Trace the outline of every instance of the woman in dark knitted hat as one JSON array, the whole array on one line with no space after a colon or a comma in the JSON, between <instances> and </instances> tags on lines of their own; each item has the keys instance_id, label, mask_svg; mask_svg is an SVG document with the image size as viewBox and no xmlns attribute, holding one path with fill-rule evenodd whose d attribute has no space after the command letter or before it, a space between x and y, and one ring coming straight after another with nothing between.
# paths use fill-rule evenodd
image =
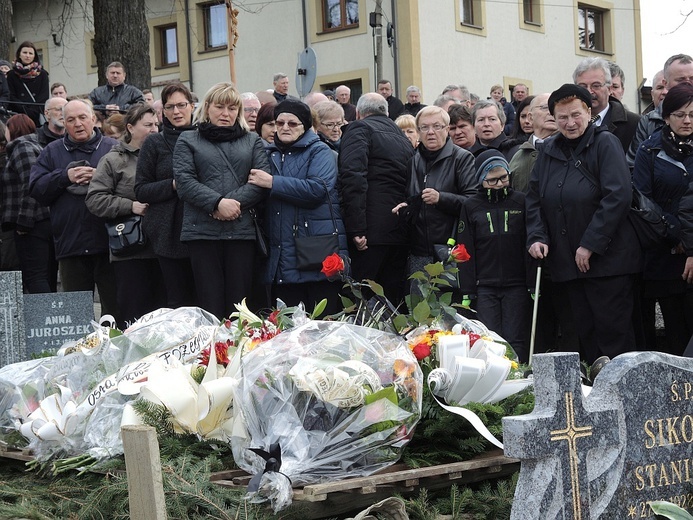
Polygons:
<instances>
[{"instance_id":1,"label":"woman in dark knitted hat","mask_svg":"<svg viewBox=\"0 0 693 520\"><path fill-rule=\"evenodd\" d=\"M631 177L620 142L605 126L595 127L591 122L591 94L585 89L573 84L565 84L549 96L549 109L556 119L560 134L546 141L533 169L526 200L529 253L536 259L546 258L554 283L561 283L567 292L580 338L582 359L590 363L604 355L612 357L631 350L635 344L635 331L633 325L635 275L640 272L642 253L634 230L627 220L632 198Z\"/></svg>"},{"instance_id":2,"label":"woman in dark knitted hat","mask_svg":"<svg viewBox=\"0 0 693 520\"><path fill-rule=\"evenodd\" d=\"M665 122L664 127L657 131L638 148L633 171L633 182L642 192L662 208L665 218L672 228L673 249L667 246L647 252L643 277L643 316L648 350L655 350L655 301L659 301L665 327L665 352L677 355L682 354L693 332L693 265L682 279L687 262L685 250L680 241L679 207L693 174L693 86L689 83L680 83L669 90L662 104L662 116Z\"/></svg>"},{"instance_id":3,"label":"woman in dark knitted hat","mask_svg":"<svg viewBox=\"0 0 693 520\"><path fill-rule=\"evenodd\" d=\"M296 305L302 301L309 310L325 297L328 301L326 313L335 313L341 310L339 294L340 284L330 282L320 271L320 266L312 268L299 268L295 242L297 237L332 235L337 227L340 254L347 255L347 247L345 231L341 218L338 195L336 190L337 168L335 154L312 130L313 123L310 108L299 100L289 98L279 103L274 109L276 132L273 144L267 148L272 170L252 170L248 182L269 190L269 199L266 205L265 226L269 240L269 254L266 273L266 282L270 285L272 300L279 298L289 305ZM336 251L324 251L326 256Z\"/></svg>"}]
</instances>

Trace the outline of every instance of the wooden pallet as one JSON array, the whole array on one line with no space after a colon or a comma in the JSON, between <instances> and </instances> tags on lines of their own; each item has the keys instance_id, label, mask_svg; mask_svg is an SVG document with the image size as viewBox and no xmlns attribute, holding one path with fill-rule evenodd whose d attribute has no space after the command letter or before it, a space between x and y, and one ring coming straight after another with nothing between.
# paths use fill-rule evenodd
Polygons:
<instances>
[{"instance_id":1,"label":"wooden pallet","mask_svg":"<svg viewBox=\"0 0 693 520\"><path fill-rule=\"evenodd\" d=\"M369 506L396 493L406 496L417 493L420 488L437 489L449 487L453 484L465 484L509 475L519 470L520 465L518 460L505 457L501 450L493 450L467 461L414 469L410 469L402 464L397 464L368 477L346 478L340 481L308 485L301 488L294 488L293 501L304 506L310 518L314 519L331 516ZM251 477L241 469L214 473L211 480L221 486L237 489L245 489Z\"/></svg>"},{"instance_id":2,"label":"wooden pallet","mask_svg":"<svg viewBox=\"0 0 693 520\"><path fill-rule=\"evenodd\" d=\"M34 460L31 450L26 449L22 450L10 447L8 447L6 443L0 441L0 457L18 460L22 461L27 462Z\"/></svg>"}]
</instances>

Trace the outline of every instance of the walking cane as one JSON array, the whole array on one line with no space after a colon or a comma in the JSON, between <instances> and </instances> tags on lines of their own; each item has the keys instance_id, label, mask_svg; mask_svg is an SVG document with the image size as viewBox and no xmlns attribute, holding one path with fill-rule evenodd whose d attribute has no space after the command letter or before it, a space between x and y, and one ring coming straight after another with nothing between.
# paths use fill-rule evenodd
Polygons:
<instances>
[{"instance_id":1,"label":"walking cane","mask_svg":"<svg viewBox=\"0 0 693 520\"><path fill-rule=\"evenodd\" d=\"M537 272L535 286L532 321L528 363L531 367L533 357L536 333L536 327L538 315L538 306L540 295L541 272L542 270L543 259L540 260L537 268Z\"/></svg>"}]
</instances>

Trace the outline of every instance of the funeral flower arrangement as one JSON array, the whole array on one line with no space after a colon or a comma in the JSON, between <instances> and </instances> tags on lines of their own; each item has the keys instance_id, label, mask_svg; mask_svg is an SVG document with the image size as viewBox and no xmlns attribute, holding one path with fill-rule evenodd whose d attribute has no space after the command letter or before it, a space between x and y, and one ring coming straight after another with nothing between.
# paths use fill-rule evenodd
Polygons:
<instances>
[{"instance_id":1,"label":"funeral flower arrangement","mask_svg":"<svg viewBox=\"0 0 693 520\"><path fill-rule=\"evenodd\" d=\"M408 313L401 312L385 298L382 287L370 280L356 282L348 276L348 260L332 254L322 265L326 278L344 281L343 312L324 321L316 321L326 305L322 301L309 316L302 307L290 308L281 305L265 318L250 312L243 301L237 305L237 312L222 322L198 308L162 309L146 315L123 332L93 323L94 333L63 347L57 355L0 368L0 439L13 446L29 446L39 464L66 458L71 462L53 466L55 471L81 467L123 453L119 426L143 422L155 425L160 433L192 435L199 439L230 444L236 464L253 475L248 494L252 501L270 500L276 512L290 504L293 486L352 476L366 476L399 460L422 417L429 419L423 428L425 452L436 444L430 437L437 424L454 433L443 413L463 415L490 442L499 444L478 416L460 406L473 401L492 403L527 386L528 380L514 379L513 350L498 336L478 322L460 317L448 289L458 274L454 263L470 260L463 245L451 249L448 262L435 262L412 276L412 290L406 301ZM437 434L448 449L451 440Z\"/></svg>"}]
</instances>

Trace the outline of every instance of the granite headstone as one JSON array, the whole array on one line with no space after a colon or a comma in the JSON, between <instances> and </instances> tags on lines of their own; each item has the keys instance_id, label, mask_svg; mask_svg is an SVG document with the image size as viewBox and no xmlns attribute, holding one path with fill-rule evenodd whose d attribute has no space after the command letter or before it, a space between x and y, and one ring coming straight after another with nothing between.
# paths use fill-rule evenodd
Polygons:
<instances>
[{"instance_id":1,"label":"granite headstone","mask_svg":"<svg viewBox=\"0 0 693 520\"><path fill-rule=\"evenodd\" d=\"M667 500L693 512L693 359L652 352L640 352L620 355L603 368L588 396L584 397L580 379L579 355L570 353L541 354L534 357L535 409L530 415L503 418L505 455L522 460L511 519L567 520L655 518L647 503L654 500Z\"/></svg>"},{"instance_id":2,"label":"granite headstone","mask_svg":"<svg viewBox=\"0 0 693 520\"><path fill-rule=\"evenodd\" d=\"M26 344L27 356L47 350L60 348L65 342L76 340L92 332L91 322L94 318L93 296L89 290L80 292L64 292L40 294L30 294L24 295L24 319L26 334Z\"/></svg>"},{"instance_id":3,"label":"granite headstone","mask_svg":"<svg viewBox=\"0 0 693 520\"><path fill-rule=\"evenodd\" d=\"M24 316L23 309L22 278L20 270L0 272L0 367L27 359L26 358Z\"/></svg>"}]
</instances>

